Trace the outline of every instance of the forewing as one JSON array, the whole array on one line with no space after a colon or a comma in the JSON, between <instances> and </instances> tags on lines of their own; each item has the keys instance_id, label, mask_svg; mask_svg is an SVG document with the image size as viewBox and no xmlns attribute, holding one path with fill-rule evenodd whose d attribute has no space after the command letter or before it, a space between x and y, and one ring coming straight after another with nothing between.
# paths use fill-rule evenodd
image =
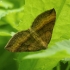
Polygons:
<instances>
[{"instance_id":1,"label":"forewing","mask_svg":"<svg viewBox=\"0 0 70 70\"><path fill-rule=\"evenodd\" d=\"M41 44L40 45L40 41L36 41L36 40L32 35L32 33L31 35L29 30L25 31L22 31L15 34L8 43L5 48L10 51L13 52L22 52L26 51L24 52L29 51L34 51L41 50L43 48Z\"/></svg>"},{"instance_id":2,"label":"forewing","mask_svg":"<svg viewBox=\"0 0 70 70\"><path fill-rule=\"evenodd\" d=\"M52 9L47 11L46 11L38 16L34 21L31 28L33 29L31 30L34 30L39 36L46 44L47 45L49 44L47 43L49 43L51 39L54 26L55 25L56 13L54 9ZM46 47L47 47L48 46L46 46Z\"/></svg>"},{"instance_id":3,"label":"forewing","mask_svg":"<svg viewBox=\"0 0 70 70\"><path fill-rule=\"evenodd\" d=\"M5 48L10 51L12 52L16 52L19 47L20 47L22 43L26 43L25 42L30 36L29 31L27 29L26 31L22 31L17 33L10 39ZM24 49L23 51L26 50L26 46L24 47L23 45ZM20 50L19 48L18 52Z\"/></svg>"}]
</instances>

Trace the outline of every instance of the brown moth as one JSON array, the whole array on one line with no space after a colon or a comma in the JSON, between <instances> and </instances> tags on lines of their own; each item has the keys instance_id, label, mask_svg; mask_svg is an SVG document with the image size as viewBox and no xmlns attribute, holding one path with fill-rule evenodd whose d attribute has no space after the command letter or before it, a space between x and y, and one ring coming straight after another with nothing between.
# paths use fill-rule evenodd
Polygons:
<instances>
[{"instance_id":1,"label":"brown moth","mask_svg":"<svg viewBox=\"0 0 70 70\"><path fill-rule=\"evenodd\" d=\"M56 15L55 9L51 9L51 10L46 11L41 14L37 16L32 25L30 29L23 31L21 31L15 34L8 43L5 48L10 51L13 52L18 52L31 51L29 52L34 51L42 50L47 48L48 44L49 43L52 36L52 34L53 28L55 23Z\"/></svg>"}]
</instances>

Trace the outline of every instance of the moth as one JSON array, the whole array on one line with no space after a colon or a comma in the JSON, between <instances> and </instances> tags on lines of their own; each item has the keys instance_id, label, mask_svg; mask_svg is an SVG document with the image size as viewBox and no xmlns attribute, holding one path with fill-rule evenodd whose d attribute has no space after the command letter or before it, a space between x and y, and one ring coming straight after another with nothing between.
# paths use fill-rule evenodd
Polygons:
<instances>
[{"instance_id":1,"label":"moth","mask_svg":"<svg viewBox=\"0 0 70 70\"><path fill-rule=\"evenodd\" d=\"M52 36L53 29L55 24L56 17L56 13L54 7L53 9L46 11L37 16L36 18L32 24L32 25L29 29L24 31L24 30L19 32L15 34L7 44L5 47L5 49L9 50L11 52L31 52L32 50L32 52L46 49L47 48Z\"/></svg>"}]
</instances>

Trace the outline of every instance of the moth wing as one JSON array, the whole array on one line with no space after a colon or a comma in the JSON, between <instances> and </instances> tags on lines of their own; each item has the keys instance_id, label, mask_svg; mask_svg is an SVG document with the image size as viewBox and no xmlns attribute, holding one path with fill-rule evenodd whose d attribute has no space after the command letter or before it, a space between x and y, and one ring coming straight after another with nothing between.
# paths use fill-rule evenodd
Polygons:
<instances>
[{"instance_id":1,"label":"moth wing","mask_svg":"<svg viewBox=\"0 0 70 70\"><path fill-rule=\"evenodd\" d=\"M8 43L5 48L6 49L11 52L22 52L26 51L24 52L29 51L36 51L41 49L42 48L38 41L36 41L36 40L32 35L32 33L31 35L29 30L25 30L27 31L22 31L15 34Z\"/></svg>"},{"instance_id":2,"label":"moth wing","mask_svg":"<svg viewBox=\"0 0 70 70\"><path fill-rule=\"evenodd\" d=\"M21 31L15 34L9 41L5 47L6 49L12 52L16 52L17 50L22 44L23 43L25 43L27 39L28 39L30 35L28 30L24 31ZM26 45L25 47L23 46L26 51L26 47L25 49ZM21 49L18 50L19 52L20 50Z\"/></svg>"},{"instance_id":3,"label":"moth wing","mask_svg":"<svg viewBox=\"0 0 70 70\"><path fill-rule=\"evenodd\" d=\"M49 44L47 43L49 43L51 39L54 26L55 25L56 15L55 9L51 9L51 10L46 11L38 16L34 21L31 27L33 31L34 30L39 36L39 37L43 38L42 39L46 44L47 45ZM46 46L46 47L47 47L48 46Z\"/></svg>"}]
</instances>

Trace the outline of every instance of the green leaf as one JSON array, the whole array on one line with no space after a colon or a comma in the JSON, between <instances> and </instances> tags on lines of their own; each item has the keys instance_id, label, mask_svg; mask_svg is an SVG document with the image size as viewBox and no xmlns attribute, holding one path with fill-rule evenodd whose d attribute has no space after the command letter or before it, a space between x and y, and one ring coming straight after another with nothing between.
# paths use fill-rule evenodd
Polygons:
<instances>
[{"instance_id":1,"label":"green leaf","mask_svg":"<svg viewBox=\"0 0 70 70\"><path fill-rule=\"evenodd\" d=\"M67 51L70 50L69 46L70 46L70 45L66 45L67 46L62 45L62 43L61 41L61 44L57 43L58 45L52 47L52 43L53 44L58 41L65 39L69 39L70 37L70 33L69 28L70 30L70 23L69 25L70 20L68 18L70 14L68 11L68 17L66 13L67 13L67 10L70 11L68 6L65 4L69 2L65 0L63 0L65 1L61 0L58 2L58 0L54 1L39 0L37 1L35 0L34 2L31 0L26 0L26 3L24 12L23 25L22 22L19 26L20 30L21 30L23 29L22 26L25 26L24 30L25 29L26 29L30 27L33 21L38 14L46 10L54 7L56 11L56 17L57 15L56 22L53 33L52 39L49 45L50 48L45 51L40 51L40 54L39 52L29 53L28 54L29 55L28 56L25 57L27 58L31 58L29 59L24 59L24 55L25 55L28 55L27 54L25 53L19 53L18 60L19 66L19 70L23 70L22 69L26 70L30 69L31 70L52 70L52 68L54 68L61 59L66 58L70 58L70 52ZM33 54L31 55L30 56L29 54ZM65 44L66 40L65 42L63 44ZM25 67L26 65L28 67ZM69 44L68 42L67 44ZM22 67L23 65L24 67ZM59 45L61 46L58 46Z\"/></svg>"},{"instance_id":2,"label":"green leaf","mask_svg":"<svg viewBox=\"0 0 70 70\"><path fill-rule=\"evenodd\" d=\"M44 51L40 53L29 55L28 56L24 57L25 59L31 59L31 58L44 58L45 57L46 58L46 57L50 57L55 55L55 58L59 57L59 58L64 58L65 57L65 58L67 57L67 58L69 57L70 58L70 40L64 40L65 41L57 42L54 46L51 47L51 48L49 48ZM62 54L60 54L62 52ZM58 53L59 55L57 55ZM56 55L55 55L56 54ZM66 55L65 54L66 54ZM42 56L41 56L42 55ZM68 56L68 57L67 56Z\"/></svg>"},{"instance_id":3,"label":"green leaf","mask_svg":"<svg viewBox=\"0 0 70 70\"><path fill-rule=\"evenodd\" d=\"M10 2L6 1L0 1L0 7L4 7L6 9L14 7L12 6L14 5Z\"/></svg>"},{"instance_id":4,"label":"green leaf","mask_svg":"<svg viewBox=\"0 0 70 70\"><path fill-rule=\"evenodd\" d=\"M5 32L0 32L0 36L11 36L9 33Z\"/></svg>"},{"instance_id":5,"label":"green leaf","mask_svg":"<svg viewBox=\"0 0 70 70\"><path fill-rule=\"evenodd\" d=\"M54 46L51 47L52 47L45 50L45 51L40 51L40 52L37 52L35 53L35 52L32 53L26 56L23 56L23 55L21 56L20 58L18 58L18 61L20 65L19 64L20 68L22 67L22 69L28 70L27 69L30 68L32 66L32 68L33 70L52 70L52 68L54 68L60 60L63 60L63 59L66 60L67 59L67 61L70 61L69 59L70 59L70 40L64 40L64 41L59 42L55 44ZM21 66L23 64L23 66L24 66L28 64L28 68L25 68ZM32 62L34 65L32 65ZM21 53L19 55L21 55ZM24 54L23 52L22 54ZM25 64L24 62L26 62ZM22 56L23 56L23 57ZM20 69L19 70L20 70Z\"/></svg>"}]
</instances>

